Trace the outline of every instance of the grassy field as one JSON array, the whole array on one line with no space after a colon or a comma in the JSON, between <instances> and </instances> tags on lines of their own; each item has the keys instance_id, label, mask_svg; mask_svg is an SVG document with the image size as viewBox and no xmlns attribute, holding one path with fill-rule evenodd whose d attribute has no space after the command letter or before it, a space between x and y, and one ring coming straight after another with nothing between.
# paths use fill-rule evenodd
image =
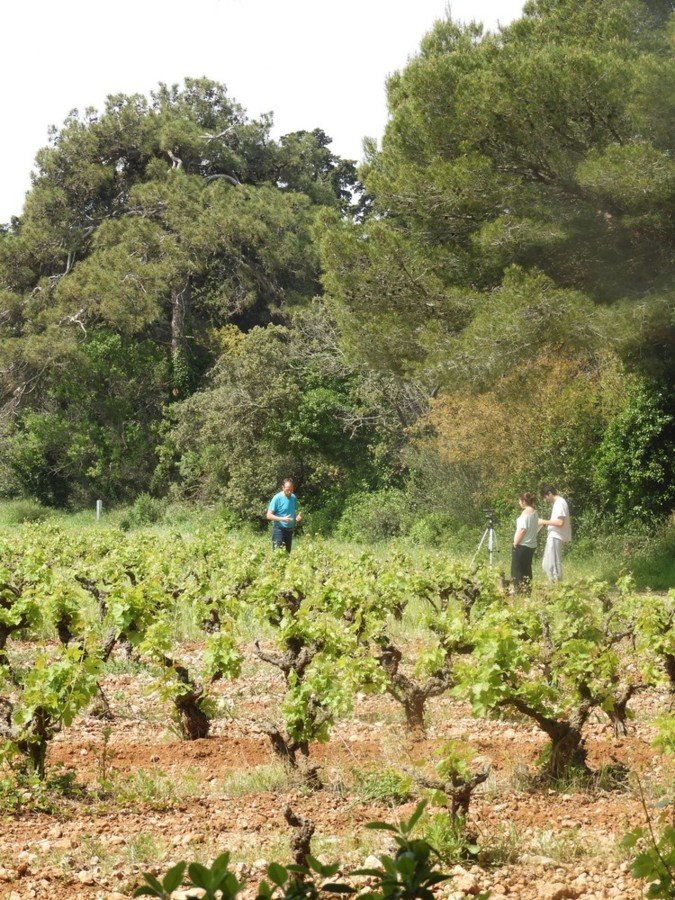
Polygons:
<instances>
[{"instance_id":1,"label":"grassy field","mask_svg":"<svg viewBox=\"0 0 675 900\"><path fill-rule=\"evenodd\" d=\"M675 588L675 522L672 518L650 533L600 532L578 534L567 551L565 559L565 580L592 578L614 583L622 577L631 573L638 589L661 591ZM101 521L97 526L94 510L63 512L47 509L31 500L0 502L0 528L12 528L22 523L51 519L64 527L78 530L98 527L147 528L154 532L174 532L189 533L213 523L222 523L226 516L222 510L194 507L179 504L157 505L155 512L157 520L153 522L134 515L134 507L121 507L104 511ZM467 564L473 559L482 533L479 527L475 529L464 528L461 537L448 535L444 545L436 548L447 554L448 558ZM512 522L497 525L498 550L495 560L495 567L509 576ZM244 533L253 542L269 542L269 534L260 528L241 526L233 532L240 536ZM409 549L417 545L409 540L400 538L367 546L371 552L386 551L397 545ZM544 537L540 534L540 546L534 561L535 581L544 581L541 565ZM487 552L483 547L475 562L487 563ZM311 535L311 515L304 532ZM300 541L304 538L301 531L296 538ZM334 538L329 539L337 545L341 543Z\"/></svg>"}]
</instances>

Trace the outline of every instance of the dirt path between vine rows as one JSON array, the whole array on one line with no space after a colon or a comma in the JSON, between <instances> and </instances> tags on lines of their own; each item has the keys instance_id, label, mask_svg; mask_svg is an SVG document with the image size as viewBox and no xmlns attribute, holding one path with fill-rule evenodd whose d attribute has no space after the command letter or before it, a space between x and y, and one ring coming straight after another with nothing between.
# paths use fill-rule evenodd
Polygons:
<instances>
[{"instance_id":1,"label":"dirt path between vine rows","mask_svg":"<svg viewBox=\"0 0 675 900\"><path fill-rule=\"evenodd\" d=\"M471 804L470 823L482 852L446 868L453 875L438 893L453 900L490 890L492 899L639 898L644 894L616 845L626 831L644 823L644 812L634 784L638 774L650 804L659 801L673 776L667 760L652 747L653 719L668 699L657 691L635 698L629 735L617 740L607 720L597 715L588 730L589 765L625 767L633 773L625 784L573 785L558 790L536 787L533 774L544 740L527 722L474 720L466 704L444 697L430 702L426 739L412 742L403 731L401 709L388 697L359 695L353 714L334 728L329 743L312 747L311 756L320 766L325 789L312 793L295 784L274 757L260 723L278 720L283 682L249 657L243 677L218 687L222 708L208 740L181 742L169 726L169 713L158 699L149 676L134 671L106 677L104 688L116 717L109 723L87 714L53 741L47 760L48 776L60 776L60 790L52 786L41 800L8 793L0 828L0 898L11 900L94 898L117 900L131 896L144 870L160 874L180 859L210 860L225 849L231 850L237 873L248 880L247 895L252 895L269 860L288 861L288 830L282 815L286 805L316 823L313 851L325 861L340 859L346 868L360 867L368 856L389 849L387 836L364 828L374 818L394 822L412 813L421 791L399 804L391 788L416 767L430 775L447 740L467 741L476 751L473 767L491 766L491 774ZM430 804L431 817L442 811Z\"/></svg>"}]
</instances>

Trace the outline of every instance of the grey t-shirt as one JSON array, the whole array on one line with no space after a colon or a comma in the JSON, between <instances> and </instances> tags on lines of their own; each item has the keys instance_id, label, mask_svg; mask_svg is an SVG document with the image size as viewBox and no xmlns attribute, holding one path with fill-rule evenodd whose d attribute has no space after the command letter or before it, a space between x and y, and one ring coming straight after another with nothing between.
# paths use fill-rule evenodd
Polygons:
<instances>
[{"instance_id":1,"label":"grey t-shirt","mask_svg":"<svg viewBox=\"0 0 675 900\"><path fill-rule=\"evenodd\" d=\"M532 548L537 548L538 518L538 513L535 511L528 514L523 511L519 516L516 523L516 533L521 529L525 529L525 534L519 544Z\"/></svg>"}]
</instances>

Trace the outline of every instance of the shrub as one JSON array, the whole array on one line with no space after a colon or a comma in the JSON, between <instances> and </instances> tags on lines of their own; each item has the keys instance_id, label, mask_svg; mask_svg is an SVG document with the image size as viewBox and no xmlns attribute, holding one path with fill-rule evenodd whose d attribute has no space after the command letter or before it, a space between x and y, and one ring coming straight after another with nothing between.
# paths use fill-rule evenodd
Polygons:
<instances>
[{"instance_id":1,"label":"shrub","mask_svg":"<svg viewBox=\"0 0 675 900\"><path fill-rule=\"evenodd\" d=\"M356 495L348 500L337 527L337 534L343 538L367 543L381 541L406 533L409 523L409 509L406 496L401 490L387 489L371 493Z\"/></svg>"},{"instance_id":2,"label":"shrub","mask_svg":"<svg viewBox=\"0 0 675 900\"><path fill-rule=\"evenodd\" d=\"M651 539L645 542L639 551L629 559L628 568L632 571L637 587L647 587L653 590L666 590L675 586L675 522L654 535Z\"/></svg>"},{"instance_id":3,"label":"shrub","mask_svg":"<svg viewBox=\"0 0 675 900\"><path fill-rule=\"evenodd\" d=\"M141 493L130 508L127 514L120 522L120 527L125 530L143 527L149 525L156 524L164 518L165 506L164 502L152 497L146 493Z\"/></svg>"},{"instance_id":4,"label":"shrub","mask_svg":"<svg viewBox=\"0 0 675 900\"><path fill-rule=\"evenodd\" d=\"M628 524L636 520L653 523L656 518L672 509L675 499L675 416L668 410L668 402L663 392L646 383L631 387L627 404L623 411L610 422L598 448L595 460L595 481L600 493L606 500L606 507L620 522Z\"/></svg>"},{"instance_id":5,"label":"shrub","mask_svg":"<svg viewBox=\"0 0 675 900\"><path fill-rule=\"evenodd\" d=\"M44 520L52 514L50 510L38 502L30 499L17 500L3 505L2 512L2 519L5 525L16 525L33 522L40 522Z\"/></svg>"}]
</instances>

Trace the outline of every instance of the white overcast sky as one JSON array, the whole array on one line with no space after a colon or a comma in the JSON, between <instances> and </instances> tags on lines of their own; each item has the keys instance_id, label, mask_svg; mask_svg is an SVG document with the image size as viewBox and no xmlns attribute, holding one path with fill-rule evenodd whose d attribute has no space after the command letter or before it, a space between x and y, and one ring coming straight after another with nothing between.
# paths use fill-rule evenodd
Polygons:
<instances>
[{"instance_id":1,"label":"white overcast sky","mask_svg":"<svg viewBox=\"0 0 675 900\"><path fill-rule=\"evenodd\" d=\"M332 150L343 157L359 160L363 136L381 137L386 120L384 83L388 74L402 67L417 50L422 36L449 9L454 19L482 21L487 27L508 23L522 12L523 0L391 0L182 0L26 0L5 3L2 14L0 101L4 136L0 144L0 223L21 212L36 151L47 142L47 126L60 124L72 108L100 107L110 93L148 93L161 81L171 84L202 75L226 83L229 95L243 105L250 117L272 110L276 136L294 130L320 127L333 138Z\"/></svg>"}]
</instances>

